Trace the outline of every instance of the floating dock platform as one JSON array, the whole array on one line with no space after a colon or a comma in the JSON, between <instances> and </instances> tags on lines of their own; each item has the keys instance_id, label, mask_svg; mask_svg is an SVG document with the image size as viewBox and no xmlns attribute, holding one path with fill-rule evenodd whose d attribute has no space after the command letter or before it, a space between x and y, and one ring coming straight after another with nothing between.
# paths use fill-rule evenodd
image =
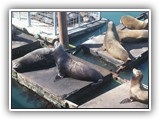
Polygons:
<instances>
[{"instance_id":1,"label":"floating dock platform","mask_svg":"<svg viewBox=\"0 0 160 120\"><path fill-rule=\"evenodd\" d=\"M122 109L125 108L134 108L132 109L136 108L136 109L138 108L143 109L141 108L146 109L148 109L148 105L146 104L145 104L138 102L133 102L121 104L119 103L126 98L130 97L129 96L130 82L131 81L124 83L113 89L93 99L79 106L79 108L107 108L117 109L122 108Z\"/></svg>"},{"instance_id":2,"label":"floating dock platform","mask_svg":"<svg viewBox=\"0 0 160 120\"><path fill-rule=\"evenodd\" d=\"M55 39L56 40L60 39L58 34L56 35L53 34L54 31L53 26L49 26L46 24L42 22L35 20L32 21L32 26L28 26L28 24L27 24L21 20L14 18L12 18L12 25L16 27L18 29L22 31L27 34L29 34L35 37L36 38L44 40L50 43L53 43ZM77 27L79 28L72 29L68 31L68 37L71 38L81 35L85 33L101 27L102 26L106 23L107 19L102 18L102 19L85 25L85 24L82 26Z\"/></svg>"},{"instance_id":3,"label":"floating dock platform","mask_svg":"<svg viewBox=\"0 0 160 120\"><path fill-rule=\"evenodd\" d=\"M55 82L54 83L55 78L58 73L58 70L56 66L48 69L46 69L40 70L22 73L17 73L14 71L12 71L12 77L16 80L21 84L32 90L52 103L57 106L61 108L75 108L79 105L74 104L75 101L83 95L91 91L100 85L101 84L95 85L93 85L93 82L78 80L70 78L64 78ZM109 83L108 81L113 80L111 72L107 70L96 65L94 65L90 63L78 58L71 55L71 57L75 60L79 61L93 68L102 73L103 76L105 76L103 84L107 82ZM13 63L16 62L17 59L16 58L13 62Z\"/></svg>"}]
</instances>

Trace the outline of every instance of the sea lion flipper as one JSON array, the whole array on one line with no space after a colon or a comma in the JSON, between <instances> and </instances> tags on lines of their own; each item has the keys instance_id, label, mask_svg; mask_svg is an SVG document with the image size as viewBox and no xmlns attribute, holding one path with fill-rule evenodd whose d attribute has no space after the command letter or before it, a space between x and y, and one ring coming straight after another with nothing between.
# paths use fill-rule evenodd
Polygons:
<instances>
[{"instance_id":1,"label":"sea lion flipper","mask_svg":"<svg viewBox=\"0 0 160 120\"><path fill-rule=\"evenodd\" d=\"M124 99L119 103L122 104L133 102L133 99L129 98L126 98Z\"/></svg>"},{"instance_id":2,"label":"sea lion flipper","mask_svg":"<svg viewBox=\"0 0 160 120\"><path fill-rule=\"evenodd\" d=\"M92 87L93 87L102 83L103 81L103 79L100 79L96 82L92 83Z\"/></svg>"},{"instance_id":3,"label":"sea lion flipper","mask_svg":"<svg viewBox=\"0 0 160 120\"><path fill-rule=\"evenodd\" d=\"M62 79L66 76L65 71L65 67L64 69L63 65L59 64L56 64L58 68L58 73L55 78L54 82L58 81L58 80Z\"/></svg>"},{"instance_id":4,"label":"sea lion flipper","mask_svg":"<svg viewBox=\"0 0 160 120\"><path fill-rule=\"evenodd\" d=\"M64 78L64 76L62 76L58 73L55 78L54 81L55 82L59 80Z\"/></svg>"}]
</instances>

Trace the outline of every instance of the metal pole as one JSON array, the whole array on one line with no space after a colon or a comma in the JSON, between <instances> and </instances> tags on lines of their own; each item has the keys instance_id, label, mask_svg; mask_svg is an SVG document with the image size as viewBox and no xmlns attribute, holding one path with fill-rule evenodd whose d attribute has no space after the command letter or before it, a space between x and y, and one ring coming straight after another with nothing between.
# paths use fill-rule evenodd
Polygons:
<instances>
[{"instance_id":1,"label":"metal pole","mask_svg":"<svg viewBox=\"0 0 160 120\"><path fill-rule=\"evenodd\" d=\"M80 17L80 12L78 12L78 26L80 26L80 25L81 19L80 21L81 17L80 19L81 15Z\"/></svg>"},{"instance_id":2,"label":"metal pole","mask_svg":"<svg viewBox=\"0 0 160 120\"><path fill-rule=\"evenodd\" d=\"M97 12L99 13L99 17L98 20L102 19L101 18L101 12Z\"/></svg>"},{"instance_id":3,"label":"metal pole","mask_svg":"<svg viewBox=\"0 0 160 120\"><path fill-rule=\"evenodd\" d=\"M31 26L31 21L30 12L28 12L27 17L28 26Z\"/></svg>"},{"instance_id":4,"label":"metal pole","mask_svg":"<svg viewBox=\"0 0 160 120\"><path fill-rule=\"evenodd\" d=\"M68 36L67 25L67 21L66 14L67 16L66 12L58 12L58 24L59 36L61 45L65 48L63 49L69 49L69 43Z\"/></svg>"},{"instance_id":5,"label":"metal pole","mask_svg":"<svg viewBox=\"0 0 160 120\"><path fill-rule=\"evenodd\" d=\"M57 23L56 12L53 12L53 26L54 24L53 29L53 35L57 35Z\"/></svg>"}]
</instances>

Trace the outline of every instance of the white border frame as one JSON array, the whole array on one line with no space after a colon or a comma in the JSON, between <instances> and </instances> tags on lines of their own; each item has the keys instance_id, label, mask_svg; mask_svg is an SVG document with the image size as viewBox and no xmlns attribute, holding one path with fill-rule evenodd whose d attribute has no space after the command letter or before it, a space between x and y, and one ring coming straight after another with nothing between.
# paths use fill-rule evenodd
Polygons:
<instances>
[{"instance_id":1,"label":"white border frame","mask_svg":"<svg viewBox=\"0 0 160 120\"><path fill-rule=\"evenodd\" d=\"M10 9L9 12L9 110L12 111L150 111L151 109L151 77L152 79L151 74L151 10L149 9ZM90 109L83 109L79 108L75 109L26 109L28 108L24 109L11 109L11 60L12 62L11 57L11 49L12 45L11 38L11 12L14 11L24 11L24 12L31 11L35 12L33 11L93 11L102 12L100 11L107 12L115 12L113 11L118 12L116 11L121 12L122 10L122 12L126 11L130 12L134 11L132 12L144 11L148 11L149 13L149 67L148 65L149 69L149 109L122 109L124 108L116 109L117 108L109 109L111 108L107 109L108 108L104 109L94 109L96 108Z\"/></svg>"}]
</instances>

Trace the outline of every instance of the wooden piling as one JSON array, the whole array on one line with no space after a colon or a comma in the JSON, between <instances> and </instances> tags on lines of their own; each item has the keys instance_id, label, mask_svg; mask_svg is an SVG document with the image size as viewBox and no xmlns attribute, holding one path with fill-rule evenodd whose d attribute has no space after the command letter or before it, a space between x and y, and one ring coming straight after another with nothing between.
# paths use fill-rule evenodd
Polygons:
<instances>
[{"instance_id":1,"label":"wooden piling","mask_svg":"<svg viewBox=\"0 0 160 120\"><path fill-rule=\"evenodd\" d=\"M58 12L58 24L59 36L61 45L65 48L63 49L69 49L69 42L68 38L67 23L66 16L66 12Z\"/></svg>"}]
</instances>

